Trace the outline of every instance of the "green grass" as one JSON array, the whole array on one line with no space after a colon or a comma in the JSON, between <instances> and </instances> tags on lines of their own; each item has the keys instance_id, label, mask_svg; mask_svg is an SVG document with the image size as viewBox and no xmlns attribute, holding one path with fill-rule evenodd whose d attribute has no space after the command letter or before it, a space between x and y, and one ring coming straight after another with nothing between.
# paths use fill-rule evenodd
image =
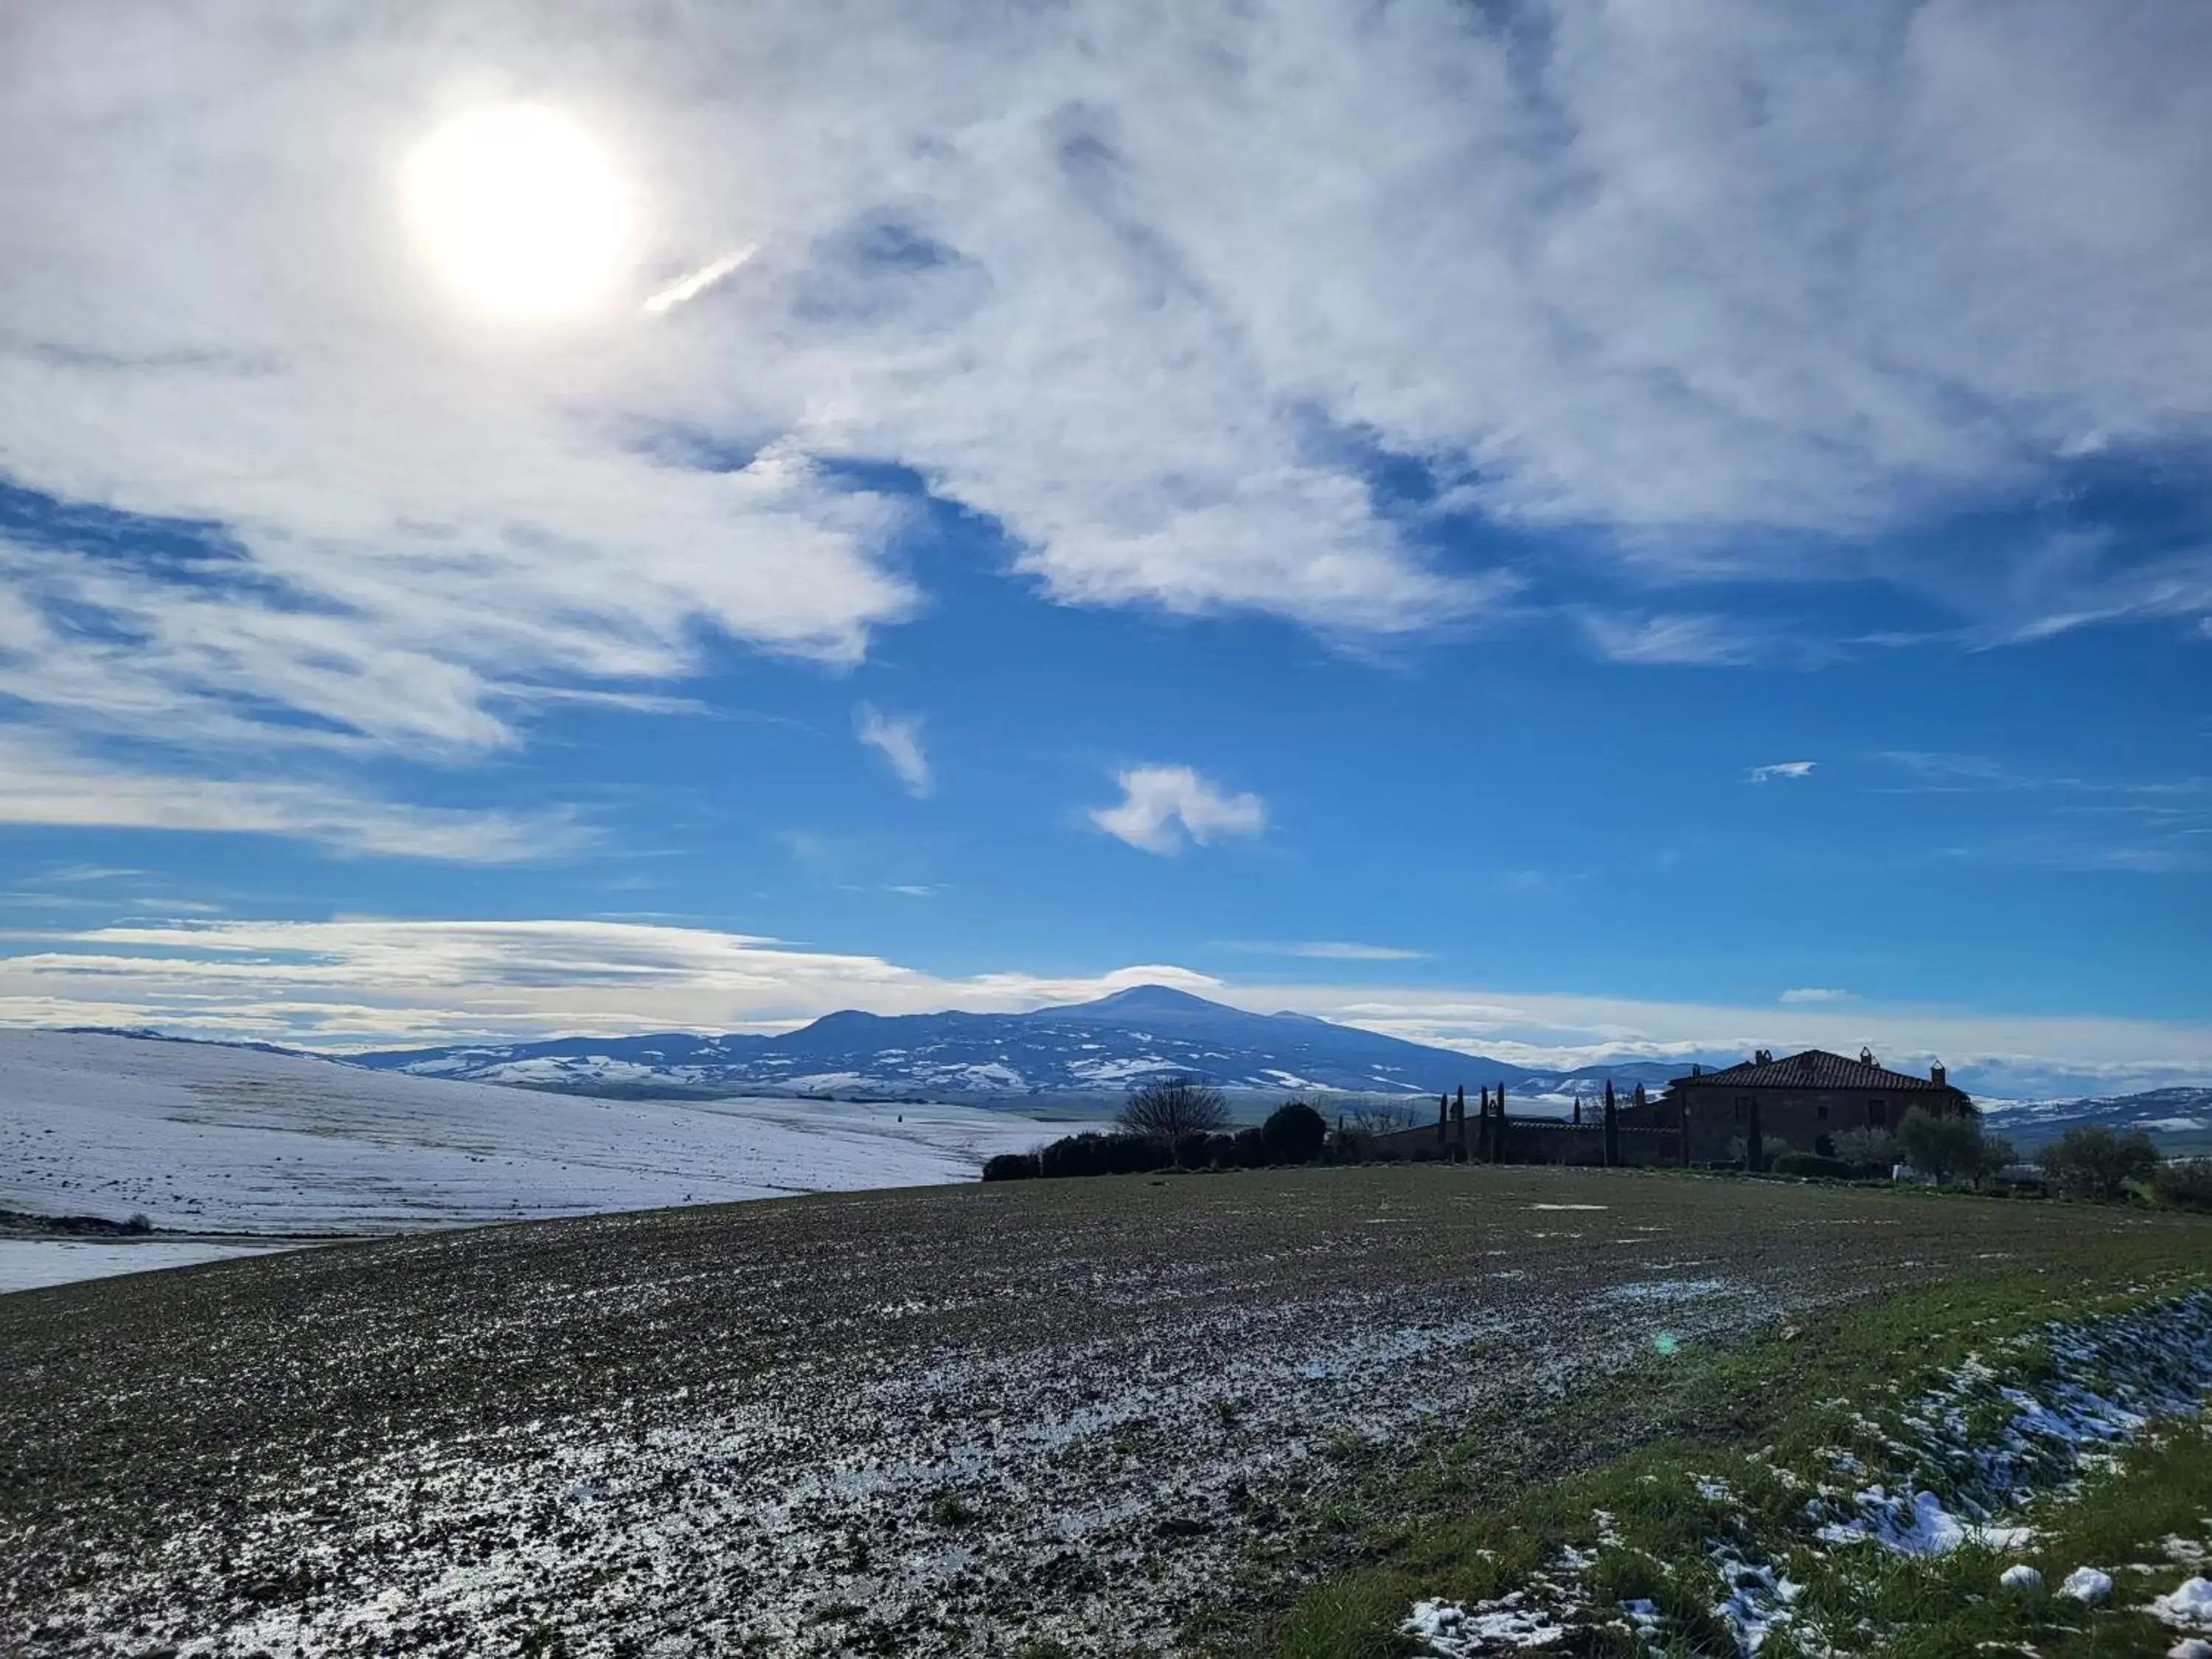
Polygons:
<instances>
[{"instance_id":1,"label":"green grass","mask_svg":"<svg viewBox=\"0 0 2212 1659\"><path fill-rule=\"evenodd\" d=\"M2053 1317L2094 1318L2212 1281L2212 1269L2177 1260L2139 1262L2123 1291L2060 1287L2045 1271L2017 1272L1934 1284L1730 1348L1683 1347L1590 1392L1543 1425L1543 1433L1582 1437L1591 1455L1583 1470L1516 1489L1513 1458L1498 1458L1504 1425L1478 1425L1437 1459L1402 1458L1363 1492L1363 1508L1399 1519L1364 1536L1361 1552L1299 1595L1262 1644L1279 1659L1364 1659L1412 1651L1398 1629L1416 1599L1484 1601L1516 1589L1540 1589L1567 1549L1595 1554L1580 1578L1598 1616L1629 1598L1653 1600L1668 1619L1668 1652L1734 1654L1735 1638L1708 1611L1727 1593L1711 1553L1723 1541L1805 1587L1796 1607L1837 1650L1923 1659L1983 1651L2062 1656L2164 1655L2176 1634L2129 1607L2172 1589L2191 1570L2162 1553L2169 1535L2212 1546L2212 1431L2201 1423L2171 1426L2132 1447L2064 1501L2038 1507L2036 1543L2001 1555L1972 1546L1937 1557L1902 1557L1872 1545L1813 1548L1803 1505L1836 1447L1853 1448L1877 1472L1897 1455L1855 1419L1887 1417L1966 1358L2003 1346L2006 1380L2045 1380L2054 1367L2049 1347L2033 1334ZM2052 1594L2067 1572L2085 1564L2113 1571L2119 1585L2112 1607L2093 1611ZM1997 1574L2015 1559L2039 1566L2049 1589L2031 1595L2001 1590ZM1575 1650L1640 1655L1644 1645L1624 1622ZM1766 1638L1765 1659L1793 1659L1800 1646L1788 1626ZM2002 1405L1975 1401L1967 1417L1987 1430L2002 1419ZM1646 1443L1610 1449L1627 1422L1645 1426ZM1942 1470L1918 1468L1914 1484L1943 1491Z\"/></svg>"}]
</instances>

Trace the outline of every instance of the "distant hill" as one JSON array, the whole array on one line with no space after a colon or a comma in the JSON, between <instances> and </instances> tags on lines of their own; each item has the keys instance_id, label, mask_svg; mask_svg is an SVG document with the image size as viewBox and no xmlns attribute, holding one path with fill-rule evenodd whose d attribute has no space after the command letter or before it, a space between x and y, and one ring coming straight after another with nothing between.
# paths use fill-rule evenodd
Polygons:
<instances>
[{"instance_id":1,"label":"distant hill","mask_svg":"<svg viewBox=\"0 0 2212 1659\"><path fill-rule=\"evenodd\" d=\"M143 1032L0 1029L0 1212L124 1221L143 1212L157 1229L302 1235L365 1233L789 1194L793 1192L967 1182L994 1152L1030 1149L1063 1131L1012 1112L973 1110L957 1104L899 1108L793 1100L702 1103L533 1097L512 1090L375 1071L256 1045L151 1039Z\"/></svg>"},{"instance_id":2,"label":"distant hill","mask_svg":"<svg viewBox=\"0 0 2212 1659\"><path fill-rule=\"evenodd\" d=\"M949 1012L884 1017L852 1010L830 1014L798 1030L773 1036L676 1033L399 1050L352 1056L355 1062L378 1069L586 1093L647 1094L773 1091L820 1094L1017 1098L1123 1090L1131 1081L1166 1073L1196 1075L1225 1089L1325 1091L1423 1096L1501 1083L1522 1096L1600 1093L1608 1076L1621 1088L1661 1085L1682 1063L1640 1060L1571 1071L1544 1070L1413 1042L1292 1012L1256 1015L1164 986L1146 984L1085 1003L1010 1014Z\"/></svg>"},{"instance_id":3,"label":"distant hill","mask_svg":"<svg viewBox=\"0 0 2212 1659\"><path fill-rule=\"evenodd\" d=\"M2212 1156L2212 1087L2176 1086L2120 1096L1987 1104L1984 1115L1988 1127L2025 1152L2050 1142L2075 1127L2099 1123L2124 1132L2140 1129L2148 1133L2170 1155Z\"/></svg>"}]
</instances>

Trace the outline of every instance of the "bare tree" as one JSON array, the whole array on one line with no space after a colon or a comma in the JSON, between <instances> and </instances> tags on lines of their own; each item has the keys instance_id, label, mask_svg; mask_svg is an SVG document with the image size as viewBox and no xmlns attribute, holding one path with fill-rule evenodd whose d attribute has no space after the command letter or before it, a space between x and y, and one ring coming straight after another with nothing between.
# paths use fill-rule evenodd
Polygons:
<instances>
[{"instance_id":1,"label":"bare tree","mask_svg":"<svg viewBox=\"0 0 2212 1659\"><path fill-rule=\"evenodd\" d=\"M1340 1110L1351 1127L1372 1134L1387 1134L1416 1127L1425 1114L1408 1099L1387 1097L1360 1097L1340 1102ZM1426 1104L1425 1097L1421 1097L1423 1108Z\"/></svg>"},{"instance_id":2,"label":"bare tree","mask_svg":"<svg viewBox=\"0 0 2212 1659\"><path fill-rule=\"evenodd\" d=\"M1190 1076L1151 1079L1130 1089L1119 1118L1121 1127L1128 1133L1174 1143L1186 1134L1214 1132L1226 1127L1230 1117L1223 1093Z\"/></svg>"}]
</instances>

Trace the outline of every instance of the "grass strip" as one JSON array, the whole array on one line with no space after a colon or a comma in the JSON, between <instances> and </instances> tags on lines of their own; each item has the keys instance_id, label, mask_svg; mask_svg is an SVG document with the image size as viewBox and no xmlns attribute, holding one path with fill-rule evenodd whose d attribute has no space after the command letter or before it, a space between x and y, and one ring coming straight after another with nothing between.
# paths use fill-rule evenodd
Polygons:
<instances>
[{"instance_id":1,"label":"grass strip","mask_svg":"<svg viewBox=\"0 0 2212 1659\"><path fill-rule=\"evenodd\" d=\"M2049 1270L1970 1272L1845 1307L1729 1347L1674 1342L1655 1328L1651 1354L1639 1365L1536 1420L1478 1422L1452 1438L1378 1462L1356 1491L1363 1522L1259 1644L1280 1659L1379 1659L1419 1650L1401 1630L1410 1608L1426 1599L1471 1607L1559 1588L1563 1565L1598 1623L1565 1638L1576 1653L1737 1654L1739 1634L1715 1610L1741 1594L1754 1626L1790 1585L1789 1620L1761 1630L1763 1659L1794 1659L1800 1652L2164 1654L2177 1634L2136 1608L2186 1574L2188 1549L2212 1545L2212 1451L2201 1423L2165 1424L2095 1469L2070 1493L2034 1505L2035 1540L2003 1551L1971 1543L1931 1556L1817 1540L1806 1504L1844 1452L1875 1482L1886 1474L1943 1487L1942 1468L1902 1468L1891 1430L1911 1402L1956 1376L1972 1355L2002 1353L2005 1380L2039 1381L2052 1363L2036 1334L2052 1323L2103 1321L2212 1284L2212 1268L2184 1257L2113 1261L2113 1280L2058 1285ZM2094 1608L2055 1594L2068 1571L2090 1562L2118 1580L2111 1604ZM2045 1588L2033 1593L1999 1590L1998 1574L2011 1561L2039 1566ZM1633 1601L1650 1609L1643 1628L1618 1609ZM1993 1381L1986 1394L1994 1419L2009 1413Z\"/></svg>"}]
</instances>

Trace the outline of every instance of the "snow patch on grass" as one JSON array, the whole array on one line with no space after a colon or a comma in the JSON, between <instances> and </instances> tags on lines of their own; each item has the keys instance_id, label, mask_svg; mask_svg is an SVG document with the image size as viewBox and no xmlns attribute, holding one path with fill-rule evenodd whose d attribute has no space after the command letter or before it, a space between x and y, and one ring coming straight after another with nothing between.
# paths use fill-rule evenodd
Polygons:
<instances>
[{"instance_id":1,"label":"snow patch on grass","mask_svg":"<svg viewBox=\"0 0 2212 1659\"><path fill-rule=\"evenodd\" d=\"M1452 1659L1465 1659L1497 1650L1498 1647L1534 1648L1556 1642L1565 1634L1565 1628L1545 1614L1526 1608L1524 1594L1518 1592L1467 1608L1443 1601L1426 1601L1417 1603L1402 1627L1405 1633L1425 1643L1429 1651Z\"/></svg>"},{"instance_id":2,"label":"snow patch on grass","mask_svg":"<svg viewBox=\"0 0 2212 1659\"><path fill-rule=\"evenodd\" d=\"M1856 1490L1846 1510L1832 1498L1816 1498L1807 1509L1820 1540L1832 1544L1870 1541L1904 1554L1943 1553L1968 1543L2011 1548L2033 1538L2032 1528L1997 1522L1998 1515L2069 1491L2115 1448L2131 1440L2156 1418L2194 1415L2212 1385L2212 1294L2199 1291L2103 1321L2047 1326L2039 1336L2048 1363L2031 1366L2031 1344L2012 1344L1997 1365L1971 1357L1887 1427L1860 1413L1858 1430L1883 1444L1902 1479ZM1860 1458L1832 1457L1832 1469L1856 1476L1864 1468Z\"/></svg>"}]
</instances>

